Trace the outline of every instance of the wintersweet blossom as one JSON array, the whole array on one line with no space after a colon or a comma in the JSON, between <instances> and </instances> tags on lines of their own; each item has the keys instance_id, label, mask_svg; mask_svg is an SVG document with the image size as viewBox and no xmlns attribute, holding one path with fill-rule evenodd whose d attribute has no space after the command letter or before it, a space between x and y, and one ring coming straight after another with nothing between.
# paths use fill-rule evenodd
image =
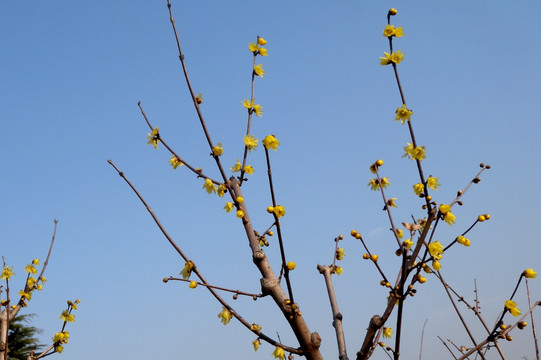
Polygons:
<instances>
[{"instance_id":1,"label":"wintersweet blossom","mask_svg":"<svg viewBox=\"0 0 541 360\"><path fill-rule=\"evenodd\" d=\"M384 29L383 34L383 36L390 38L391 37L401 37L404 35L402 27L395 28L394 25L392 25L388 24Z\"/></svg>"},{"instance_id":2,"label":"wintersweet blossom","mask_svg":"<svg viewBox=\"0 0 541 360\"><path fill-rule=\"evenodd\" d=\"M427 187L433 190L439 190L439 186L441 185L438 181L439 178L437 177L429 176L427 180Z\"/></svg>"},{"instance_id":3,"label":"wintersweet blossom","mask_svg":"<svg viewBox=\"0 0 541 360\"><path fill-rule=\"evenodd\" d=\"M253 165L246 165L244 168L245 173L250 174L250 175L254 173L255 171L255 169L251 166Z\"/></svg>"},{"instance_id":4,"label":"wintersweet blossom","mask_svg":"<svg viewBox=\"0 0 541 360\"><path fill-rule=\"evenodd\" d=\"M433 260L432 265L432 267L435 269L433 270L439 271L441 268L441 263L437 260Z\"/></svg>"},{"instance_id":5,"label":"wintersweet blossom","mask_svg":"<svg viewBox=\"0 0 541 360\"><path fill-rule=\"evenodd\" d=\"M471 245L471 243L469 239L461 235L457 237L456 240L458 243L467 247Z\"/></svg>"},{"instance_id":6,"label":"wintersweet blossom","mask_svg":"<svg viewBox=\"0 0 541 360\"><path fill-rule=\"evenodd\" d=\"M400 121L403 125L406 121L410 121L413 111L407 108L406 104L402 104L401 107L397 108L395 112L396 116L395 117L395 121Z\"/></svg>"},{"instance_id":7,"label":"wintersweet blossom","mask_svg":"<svg viewBox=\"0 0 541 360\"><path fill-rule=\"evenodd\" d=\"M277 148L280 144L278 140L274 135L268 135L263 139L262 143L265 147L267 149L271 149L275 151L277 151Z\"/></svg>"},{"instance_id":8,"label":"wintersweet blossom","mask_svg":"<svg viewBox=\"0 0 541 360\"><path fill-rule=\"evenodd\" d=\"M257 115L255 116L259 116L261 117L263 113L262 106L259 104L257 104L253 106L253 112Z\"/></svg>"},{"instance_id":9,"label":"wintersweet blossom","mask_svg":"<svg viewBox=\"0 0 541 360\"><path fill-rule=\"evenodd\" d=\"M254 347L254 351L257 351L260 345L260 340L258 337L256 340L252 341L253 347Z\"/></svg>"},{"instance_id":10,"label":"wintersweet blossom","mask_svg":"<svg viewBox=\"0 0 541 360\"><path fill-rule=\"evenodd\" d=\"M433 241L435 242L431 242L428 246L428 249L430 254L434 259L439 260L442 258L443 252L443 245L438 241Z\"/></svg>"},{"instance_id":11,"label":"wintersweet blossom","mask_svg":"<svg viewBox=\"0 0 541 360\"><path fill-rule=\"evenodd\" d=\"M36 274L37 273L37 269L35 268L33 264L27 264L26 268L25 266L25 271L28 273Z\"/></svg>"},{"instance_id":12,"label":"wintersweet blossom","mask_svg":"<svg viewBox=\"0 0 541 360\"><path fill-rule=\"evenodd\" d=\"M31 300L32 294L29 290L29 292L26 292L22 290L20 290L19 293L18 293L21 298L21 299L26 300Z\"/></svg>"},{"instance_id":13,"label":"wintersweet blossom","mask_svg":"<svg viewBox=\"0 0 541 360\"><path fill-rule=\"evenodd\" d=\"M335 257L337 260L341 260L346 256L345 253L344 248L339 248L336 250Z\"/></svg>"},{"instance_id":14,"label":"wintersweet blossom","mask_svg":"<svg viewBox=\"0 0 541 360\"><path fill-rule=\"evenodd\" d=\"M242 210L238 210L236 213L236 216L239 218L243 218L245 214L244 213Z\"/></svg>"},{"instance_id":15,"label":"wintersweet blossom","mask_svg":"<svg viewBox=\"0 0 541 360\"><path fill-rule=\"evenodd\" d=\"M343 268L339 266L335 266L337 265L333 266L332 272L333 274L336 273L337 275L341 275L343 272Z\"/></svg>"},{"instance_id":16,"label":"wintersweet blossom","mask_svg":"<svg viewBox=\"0 0 541 360\"><path fill-rule=\"evenodd\" d=\"M159 140L159 128L157 127L155 127L150 134L149 132L146 138L150 140L146 143L148 144L151 144L154 148L155 149L157 148Z\"/></svg>"},{"instance_id":17,"label":"wintersweet blossom","mask_svg":"<svg viewBox=\"0 0 541 360\"><path fill-rule=\"evenodd\" d=\"M9 281L10 279L14 274L12 270L13 268L13 266L9 267L6 265L4 265L2 270L0 274L0 278L3 280L7 280Z\"/></svg>"},{"instance_id":18,"label":"wintersweet blossom","mask_svg":"<svg viewBox=\"0 0 541 360\"><path fill-rule=\"evenodd\" d=\"M286 213L284 206L278 205L276 206L274 206L273 211L275 215L279 218L284 216Z\"/></svg>"},{"instance_id":19,"label":"wintersweet blossom","mask_svg":"<svg viewBox=\"0 0 541 360\"><path fill-rule=\"evenodd\" d=\"M513 316L518 316L522 313L521 312L516 306L517 306L516 302L515 302L511 300L507 300L505 303L505 306Z\"/></svg>"},{"instance_id":20,"label":"wintersweet blossom","mask_svg":"<svg viewBox=\"0 0 541 360\"><path fill-rule=\"evenodd\" d=\"M230 168L233 172L237 172L240 171L242 166L239 160L237 159L236 163L231 167Z\"/></svg>"},{"instance_id":21,"label":"wintersweet blossom","mask_svg":"<svg viewBox=\"0 0 541 360\"><path fill-rule=\"evenodd\" d=\"M386 52L384 52L384 57L380 57L380 64L383 65L388 65L392 63L397 64L399 64L403 59L405 54L403 53L399 50L395 51L397 52L391 52L390 54Z\"/></svg>"},{"instance_id":22,"label":"wintersweet blossom","mask_svg":"<svg viewBox=\"0 0 541 360\"><path fill-rule=\"evenodd\" d=\"M406 239L403 243L406 248L407 249L411 249L411 246L414 244L410 239Z\"/></svg>"},{"instance_id":23,"label":"wintersweet blossom","mask_svg":"<svg viewBox=\"0 0 541 360\"><path fill-rule=\"evenodd\" d=\"M425 152L425 148L424 146L420 146L414 147L412 143L407 143L407 145L403 148L405 152L405 153L402 157L407 157L412 160L418 160L420 161L426 158Z\"/></svg>"},{"instance_id":24,"label":"wintersweet blossom","mask_svg":"<svg viewBox=\"0 0 541 360\"><path fill-rule=\"evenodd\" d=\"M391 338L392 336L392 328L388 327L384 327L383 330L383 337L386 338Z\"/></svg>"},{"instance_id":25,"label":"wintersweet blossom","mask_svg":"<svg viewBox=\"0 0 541 360\"><path fill-rule=\"evenodd\" d=\"M213 156L220 156L222 155L224 151L223 146L221 143L218 143L217 145L212 148L212 152Z\"/></svg>"},{"instance_id":26,"label":"wintersweet blossom","mask_svg":"<svg viewBox=\"0 0 541 360\"><path fill-rule=\"evenodd\" d=\"M283 349L277 346L272 354L276 359L284 360L285 358L285 353Z\"/></svg>"},{"instance_id":27,"label":"wintersweet blossom","mask_svg":"<svg viewBox=\"0 0 541 360\"><path fill-rule=\"evenodd\" d=\"M424 184L420 183L418 183L414 185L413 188L416 195L419 196L424 192Z\"/></svg>"},{"instance_id":28,"label":"wintersweet blossom","mask_svg":"<svg viewBox=\"0 0 541 360\"><path fill-rule=\"evenodd\" d=\"M253 66L253 71L256 76L264 77L263 76L266 72L263 68L262 64L261 64Z\"/></svg>"},{"instance_id":29,"label":"wintersweet blossom","mask_svg":"<svg viewBox=\"0 0 541 360\"><path fill-rule=\"evenodd\" d=\"M227 188L226 187L224 184L221 184L218 186L217 193L219 197L223 197L223 196L225 193Z\"/></svg>"},{"instance_id":30,"label":"wintersweet blossom","mask_svg":"<svg viewBox=\"0 0 541 360\"><path fill-rule=\"evenodd\" d=\"M384 178L376 179L378 178L372 179L371 179L367 186L371 186L371 190L376 191L380 188L385 188L389 185L390 185L389 179L386 177L382 177Z\"/></svg>"},{"instance_id":31,"label":"wintersweet blossom","mask_svg":"<svg viewBox=\"0 0 541 360\"><path fill-rule=\"evenodd\" d=\"M250 330L253 331L259 331L263 328L259 325L254 323L250 325Z\"/></svg>"},{"instance_id":32,"label":"wintersweet blossom","mask_svg":"<svg viewBox=\"0 0 541 360\"><path fill-rule=\"evenodd\" d=\"M211 179L207 178L206 180L205 178L205 182L202 188L206 190L208 194L215 193L217 192L217 188L216 187L213 183Z\"/></svg>"},{"instance_id":33,"label":"wintersweet blossom","mask_svg":"<svg viewBox=\"0 0 541 360\"><path fill-rule=\"evenodd\" d=\"M184 279L189 279L190 276L193 269L195 265L193 261L187 261L185 264L184 268L181 270L180 274L183 278Z\"/></svg>"},{"instance_id":34,"label":"wintersweet blossom","mask_svg":"<svg viewBox=\"0 0 541 360\"><path fill-rule=\"evenodd\" d=\"M202 93L198 93L195 98L196 103L198 104L202 104L204 101L202 95Z\"/></svg>"},{"instance_id":35,"label":"wintersweet blossom","mask_svg":"<svg viewBox=\"0 0 541 360\"><path fill-rule=\"evenodd\" d=\"M294 270L296 267L296 263L292 261L289 261L286 265L287 269L290 271Z\"/></svg>"},{"instance_id":36,"label":"wintersweet blossom","mask_svg":"<svg viewBox=\"0 0 541 360\"><path fill-rule=\"evenodd\" d=\"M257 139L252 135L245 135L244 138L244 143L246 147L249 151L254 150L257 148L258 143L258 139Z\"/></svg>"},{"instance_id":37,"label":"wintersweet blossom","mask_svg":"<svg viewBox=\"0 0 541 360\"><path fill-rule=\"evenodd\" d=\"M234 207L234 204L231 202L227 202L224 207L225 211L227 212L231 212Z\"/></svg>"},{"instance_id":38,"label":"wintersweet blossom","mask_svg":"<svg viewBox=\"0 0 541 360\"><path fill-rule=\"evenodd\" d=\"M536 277L537 273L533 269L529 268L529 269L524 270L523 274L526 278L530 278L531 279Z\"/></svg>"},{"instance_id":39,"label":"wintersweet blossom","mask_svg":"<svg viewBox=\"0 0 541 360\"><path fill-rule=\"evenodd\" d=\"M223 307L221 312L218 314L218 318L220 318L220 321L225 325L227 325L230 321L233 316L229 310L224 307Z\"/></svg>"},{"instance_id":40,"label":"wintersweet blossom","mask_svg":"<svg viewBox=\"0 0 541 360\"><path fill-rule=\"evenodd\" d=\"M65 322L74 322L76 317L67 310L63 310L59 319Z\"/></svg>"},{"instance_id":41,"label":"wintersweet blossom","mask_svg":"<svg viewBox=\"0 0 541 360\"><path fill-rule=\"evenodd\" d=\"M447 212L443 217L444 221L451 226L455 223L456 217L455 215L450 212Z\"/></svg>"},{"instance_id":42,"label":"wintersweet blossom","mask_svg":"<svg viewBox=\"0 0 541 360\"><path fill-rule=\"evenodd\" d=\"M258 51L259 47L258 44L254 43L250 43L249 46L249 51L253 52L254 54Z\"/></svg>"},{"instance_id":43,"label":"wintersweet blossom","mask_svg":"<svg viewBox=\"0 0 541 360\"><path fill-rule=\"evenodd\" d=\"M183 165L179 158L173 155L171 159L169 161L171 166L175 169L178 167Z\"/></svg>"},{"instance_id":44,"label":"wintersweet blossom","mask_svg":"<svg viewBox=\"0 0 541 360\"><path fill-rule=\"evenodd\" d=\"M260 49L259 47L258 54L262 56L267 56L268 54L268 52L266 48L261 47Z\"/></svg>"},{"instance_id":45,"label":"wintersweet blossom","mask_svg":"<svg viewBox=\"0 0 541 360\"><path fill-rule=\"evenodd\" d=\"M260 45L266 45L267 43L267 42L264 38L260 37L258 37L258 39L257 43Z\"/></svg>"},{"instance_id":46,"label":"wintersweet blossom","mask_svg":"<svg viewBox=\"0 0 541 360\"><path fill-rule=\"evenodd\" d=\"M395 204L395 200L397 200L397 198L389 198L387 201L386 205L389 207L397 207L396 202Z\"/></svg>"}]
</instances>

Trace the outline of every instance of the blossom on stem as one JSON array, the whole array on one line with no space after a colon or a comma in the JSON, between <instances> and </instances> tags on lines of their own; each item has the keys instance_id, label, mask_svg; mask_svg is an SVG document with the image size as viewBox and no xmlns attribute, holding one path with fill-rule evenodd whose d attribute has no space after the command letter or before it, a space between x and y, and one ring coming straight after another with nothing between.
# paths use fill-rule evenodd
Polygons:
<instances>
[{"instance_id":1,"label":"blossom on stem","mask_svg":"<svg viewBox=\"0 0 541 360\"><path fill-rule=\"evenodd\" d=\"M225 211L227 212L231 212L234 207L234 204L231 202L227 202L224 207Z\"/></svg>"},{"instance_id":2,"label":"blossom on stem","mask_svg":"<svg viewBox=\"0 0 541 360\"><path fill-rule=\"evenodd\" d=\"M37 273L37 269L35 268L33 264L27 264L26 268L25 266L25 271L28 273L36 274Z\"/></svg>"},{"instance_id":3,"label":"blossom on stem","mask_svg":"<svg viewBox=\"0 0 541 360\"><path fill-rule=\"evenodd\" d=\"M384 29L383 34L383 36L389 38L394 36L395 37L401 37L404 35L402 27L395 28L394 25L392 25L388 24Z\"/></svg>"},{"instance_id":4,"label":"blossom on stem","mask_svg":"<svg viewBox=\"0 0 541 360\"><path fill-rule=\"evenodd\" d=\"M403 125L406 121L410 121L413 111L408 109L406 105L402 103L402 106L396 109L395 114L396 114L395 119L395 121L400 121Z\"/></svg>"},{"instance_id":5,"label":"blossom on stem","mask_svg":"<svg viewBox=\"0 0 541 360\"><path fill-rule=\"evenodd\" d=\"M252 174L256 171L255 170L252 166L253 165L246 165L244 168L244 170L246 173L251 175Z\"/></svg>"},{"instance_id":6,"label":"blossom on stem","mask_svg":"<svg viewBox=\"0 0 541 360\"><path fill-rule=\"evenodd\" d=\"M429 176L427 180L427 187L433 190L439 190L438 186L439 187L441 185L438 181L439 178L437 177Z\"/></svg>"},{"instance_id":7,"label":"blossom on stem","mask_svg":"<svg viewBox=\"0 0 541 360\"><path fill-rule=\"evenodd\" d=\"M284 360L285 358L285 354L284 350L280 347L277 346L272 354L276 359Z\"/></svg>"},{"instance_id":8,"label":"blossom on stem","mask_svg":"<svg viewBox=\"0 0 541 360\"><path fill-rule=\"evenodd\" d=\"M234 172L238 172L240 171L242 166L239 160L237 159L236 163L231 167L229 168Z\"/></svg>"},{"instance_id":9,"label":"blossom on stem","mask_svg":"<svg viewBox=\"0 0 541 360\"><path fill-rule=\"evenodd\" d=\"M279 218L284 216L286 213L284 206L278 205L276 206L274 206L273 209L274 214Z\"/></svg>"},{"instance_id":10,"label":"blossom on stem","mask_svg":"<svg viewBox=\"0 0 541 360\"><path fill-rule=\"evenodd\" d=\"M424 184L420 183L418 183L414 185L413 188L416 195L419 196L424 192Z\"/></svg>"},{"instance_id":11,"label":"blossom on stem","mask_svg":"<svg viewBox=\"0 0 541 360\"><path fill-rule=\"evenodd\" d=\"M388 65L392 63L397 64L399 64L403 59L405 54L403 53L399 50L395 51L397 52L391 52L390 54L386 52L384 52L384 57L380 57L380 64L383 65Z\"/></svg>"},{"instance_id":12,"label":"blossom on stem","mask_svg":"<svg viewBox=\"0 0 541 360\"><path fill-rule=\"evenodd\" d=\"M266 45L267 43L267 42L264 38L260 37L258 37L258 39L257 43L260 45Z\"/></svg>"},{"instance_id":13,"label":"blossom on stem","mask_svg":"<svg viewBox=\"0 0 541 360\"><path fill-rule=\"evenodd\" d=\"M259 48L258 44L254 43L249 43L249 51L254 52L252 53L256 54Z\"/></svg>"},{"instance_id":14,"label":"blossom on stem","mask_svg":"<svg viewBox=\"0 0 541 360\"><path fill-rule=\"evenodd\" d=\"M344 248L338 248L336 251L335 256L336 260L341 260L346 256L345 253Z\"/></svg>"},{"instance_id":15,"label":"blossom on stem","mask_svg":"<svg viewBox=\"0 0 541 360\"><path fill-rule=\"evenodd\" d=\"M173 155L171 159L169 161L171 166L175 169L178 167L183 165L179 158Z\"/></svg>"},{"instance_id":16,"label":"blossom on stem","mask_svg":"<svg viewBox=\"0 0 541 360\"><path fill-rule=\"evenodd\" d=\"M0 278L3 280L10 280L10 279L14 274L12 270L13 268L13 266L9 267L6 265L4 265L2 270L0 274Z\"/></svg>"},{"instance_id":17,"label":"blossom on stem","mask_svg":"<svg viewBox=\"0 0 541 360\"><path fill-rule=\"evenodd\" d=\"M426 158L425 152L425 148L424 146L420 146L414 147L412 143L407 143L407 146L404 147L405 154L401 157L407 157L412 160L418 160L420 161Z\"/></svg>"},{"instance_id":18,"label":"blossom on stem","mask_svg":"<svg viewBox=\"0 0 541 360\"><path fill-rule=\"evenodd\" d=\"M155 149L157 148L159 140L159 131L158 127L155 127L150 134L149 132L146 138L150 140L146 143L148 144L151 144L154 148Z\"/></svg>"},{"instance_id":19,"label":"blossom on stem","mask_svg":"<svg viewBox=\"0 0 541 360\"><path fill-rule=\"evenodd\" d=\"M205 182L202 188L206 190L208 194L215 193L217 192L217 188L216 187L213 183L211 179L207 178L206 180L205 178Z\"/></svg>"},{"instance_id":20,"label":"blossom on stem","mask_svg":"<svg viewBox=\"0 0 541 360\"><path fill-rule=\"evenodd\" d=\"M277 151L277 148L280 144L278 140L276 139L274 135L268 135L263 139L262 143L265 147L267 149L271 149L275 151Z\"/></svg>"},{"instance_id":21,"label":"blossom on stem","mask_svg":"<svg viewBox=\"0 0 541 360\"><path fill-rule=\"evenodd\" d=\"M262 64L258 64L260 65L255 65L253 68L253 72L256 76L263 77L263 76L266 72L263 68Z\"/></svg>"},{"instance_id":22,"label":"blossom on stem","mask_svg":"<svg viewBox=\"0 0 541 360\"><path fill-rule=\"evenodd\" d=\"M195 98L196 103L198 104L202 104L204 102L202 97L202 93L198 93Z\"/></svg>"},{"instance_id":23,"label":"blossom on stem","mask_svg":"<svg viewBox=\"0 0 541 360\"><path fill-rule=\"evenodd\" d=\"M249 151L254 150L257 148L258 140L252 135L245 135L244 138L244 143L246 147Z\"/></svg>"},{"instance_id":24,"label":"blossom on stem","mask_svg":"<svg viewBox=\"0 0 541 360\"><path fill-rule=\"evenodd\" d=\"M511 300L507 300L505 303L505 306L513 316L519 316L521 313L521 311L516 307L517 303Z\"/></svg>"},{"instance_id":25,"label":"blossom on stem","mask_svg":"<svg viewBox=\"0 0 541 360\"><path fill-rule=\"evenodd\" d=\"M388 327L384 327L383 330L383 337L386 338L391 338L392 336L392 328Z\"/></svg>"},{"instance_id":26,"label":"blossom on stem","mask_svg":"<svg viewBox=\"0 0 541 360\"><path fill-rule=\"evenodd\" d=\"M397 200L397 198L389 198L386 203L387 206L390 207L397 207L396 202L395 204L395 200Z\"/></svg>"},{"instance_id":27,"label":"blossom on stem","mask_svg":"<svg viewBox=\"0 0 541 360\"><path fill-rule=\"evenodd\" d=\"M220 156L222 155L224 151L223 146L221 143L218 143L217 145L212 148L212 152L213 156Z\"/></svg>"},{"instance_id":28,"label":"blossom on stem","mask_svg":"<svg viewBox=\"0 0 541 360\"><path fill-rule=\"evenodd\" d=\"M220 321L225 325L227 325L230 321L233 316L229 310L224 307L223 307L221 312L218 314L218 318L220 318Z\"/></svg>"},{"instance_id":29,"label":"blossom on stem","mask_svg":"<svg viewBox=\"0 0 541 360\"><path fill-rule=\"evenodd\" d=\"M267 56L268 54L268 52L266 48L261 47L260 49L259 47L258 54L262 56Z\"/></svg>"},{"instance_id":30,"label":"blossom on stem","mask_svg":"<svg viewBox=\"0 0 541 360\"><path fill-rule=\"evenodd\" d=\"M258 337L256 340L252 341L253 347L254 347L254 351L257 351L260 345L260 340Z\"/></svg>"},{"instance_id":31,"label":"blossom on stem","mask_svg":"<svg viewBox=\"0 0 541 360\"><path fill-rule=\"evenodd\" d=\"M183 278L184 279L189 279L190 276L193 269L195 265L193 261L187 261L185 264L184 268L181 270L180 274Z\"/></svg>"},{"instance_id":32,"label":"blossom on stem","mask_svg":"<svg viewBox=\"0 0 541 360\"><path fill-rule=\"evenodd\" d=\"M457 237L456 240L458 243L467 247L471 245L471 243L469 239L461 235Z\"/></svg>"},{"instance_id":33,"label":"blossom on stem","mask_svg":"<svg viewBox=\"0 0 541 360\"><path fill-rule=\"evenodd\" d=\"M438 241L433 241L435 242L431 242L428 246L428 249L430 254L434 259L439 260L442 258L443 252L443 245Z\"/></svg>"},{"instance_id":34,"label":"blossom on stem","mask_svg":"<svg viewBox=\"0 0 541 360\"><path fill-rule=\"evenodd\" d=\"M406 248L407 249L411 249L411 247L414 243L409 239L406 239L403 243L403 244Z\"/></svg>"},{"instance_id":35,"label":"blossom on stem","mask_svg":"<svg viewBox=\"0 0 541 360\"><path fill-rule=\"evenodd\" d=\"M385 188L389 185L390 185L389 179L386 177L382 177L384 178L376 179L378 178L372 179L370 180L367 186L371 186L371 190L373 191L377 191L380 188Z\"/></svg>"},{"instance_id":36,"label":"blossom on stem","mask_svg":"<svg viewBox=\"0 0 541 360\"><path fill-rule=\"evenodd\" d=\"M75 318L73 314L69 313L69 311L67 310L63 310L59 319L65 322L74 322L75 320Z\"/></svg>"},{"instance_id":37,"label":"blossom on stem","mask_svg":"<svg viewBox=\"0 0 541 360\"><path fill-rule=\"evenodd\" d=\"M226 187L224 184L221 184L218 186L217 193L219 197L223 197L223 196L225 193L227 188Z\"/></svg>"}]
</instances>

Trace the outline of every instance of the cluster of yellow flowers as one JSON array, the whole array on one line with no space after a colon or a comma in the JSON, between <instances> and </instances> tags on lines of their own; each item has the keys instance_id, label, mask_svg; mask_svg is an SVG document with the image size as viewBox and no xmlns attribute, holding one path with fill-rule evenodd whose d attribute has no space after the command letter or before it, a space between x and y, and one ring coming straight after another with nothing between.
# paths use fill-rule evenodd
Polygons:
<instances>
[{"instance_id":1,"label":"cluster of yellow flowers","mask_svg":"<svg viewBox=\"0 0 541 360\"><path fill-rule=\"evenodd\" d=\"M79 299L74 301L68 300L67 302L68 306L67 309L63 310L59 319L63 321L63 329L64 329L66 322L75 322L75 317L72 313L72 311L77 309L79 304L81 300ZM64 349L63 345L67 344L70 336L68 331L62 330L62 331L54 334L53 341L53 347L55 352L62 353Z\"/></svg>"}]
</instances>

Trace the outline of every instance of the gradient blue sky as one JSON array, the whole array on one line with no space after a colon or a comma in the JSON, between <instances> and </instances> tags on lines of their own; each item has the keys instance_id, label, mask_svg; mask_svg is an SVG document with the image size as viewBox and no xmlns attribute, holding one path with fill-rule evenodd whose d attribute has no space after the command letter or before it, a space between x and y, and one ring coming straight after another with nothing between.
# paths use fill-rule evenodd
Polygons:
<instances>
[{"instance_id":1,"label":"gradient blue sky","mask_svg":"<svg viewBox=\"0 0 541 360\"><path fill-rule=\"evenodd\" d=\"M536 40L541 3L498 1L409 2L373 1L173 1L173 8L194 86L205 98L203 110L214 140L224 143L226 165L241 157L246 115L240 101L250 95L251 56L246 47L259 34L268 40L269 57L260 59L268 73L256 82L256 97L266 113L254 121L253 132L259 139L272 132L282 141L278 152L271 154L278 201L287 207L283 225L289 257L299 265L292 275L298 301L310 327L323 336L322 352L326 358L337 358L331 315L323 280L315 265L332 261L334 236L358 229L392 278L398 265L379 195L365 186L371 176L367 166L379 157L385 160L383 174L392 180L388 195L399 198L395 216L401 222L423 213L410 187L417 181L412 161L401 158L407 138L406 127L392 121L400 100L391 69L378 64L388 45L382 33L388 8L396 7L400 13L392 21L407 33L394 44L407 55L399 69L419 142L427 147L426 172L440 178L441 188L435 200L448 203L478 170L480 161L493 166L467 195L452 228L442 227L437 239L447 244L480 213L491 213L492 219L471 231L472 246L452 248L443 259L443 275L471 300L475 278L487 323L492 324L524 268L541 269L537 226L541 191L539 90L541 49ZM134 195L105 161L112 158L144 195L172 235L212 283L258 293L259 282L239 220L222 210L224 200L204 193L201 181L184 169L172 170L163 146L157 151L146 145L147 128L136 105L140 99L151 120L181 155L211 174L215 171L183 81L165 1L3 1L0 5L0 93L4 133L0 156L2 212L1 253L18 274L11 286L22 286L24 265L34 257L45 258L54 218L60 219L57 240L48 270L45 291L35 295L27 311L39 314L34 324L43 329L45 343L60 327L58 317L67 299L83 299L63 359L236 358L269 359L273 348L265 344L255 354L250 343L255 337L234 321L225 328L216 317L221 308L203 289L190 290L183 284L162 284L161 278L179 273L184 262L174 253ZM369 317L382 311L386 294L372 265L362 261L360 244L346 236L344 274L335 279L350 358L358 351ZM426 318L424 359L447 356L436 335L469 346L440 287L432 277L407 307L404 359L417 358L422 325ZM269 224L263 150L250 155L256 172L244 186L246 200L257 229ZM258 322L273 338L278 331L283 342L296 347L291 334L268 300L239 299L233 305L251 322ZM513 359L534 354L526 331L503 345ZM541 291L538 278L530 286L537 298ZM269 256L277 267L278 259L271 246ZM527 308L521 294L518 306ZM387 358L379 351L374 359Z\"/></svg>"}]
</instances>

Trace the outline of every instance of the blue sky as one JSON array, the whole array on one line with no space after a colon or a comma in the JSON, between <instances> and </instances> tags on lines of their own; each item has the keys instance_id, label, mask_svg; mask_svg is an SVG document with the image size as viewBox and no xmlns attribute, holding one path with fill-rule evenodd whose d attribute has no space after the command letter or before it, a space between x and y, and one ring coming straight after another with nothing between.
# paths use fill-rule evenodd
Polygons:
<instances>
[{"instance_id":1,"label":"blue sky","mask_svg":"<svg viewBox=\"0 0 541 360\"><path fill-rule=\"evenodd\" d=\"M467 194L453 227L441 227L438 240L447 244L480 213L490 213L492 218L470 233L471 248L453 247L444 257L442 273L465 296L473 299L473 282L476 278L486 320L492 324L524 268L541 269L537 226L538 206L541 196L539 88L541 51L535 39L541 3L493 1L416 2L230 1L174 2L173 7L193 85L205 98L203 110L214 141L224 143L224 163L232 165L241 155L246 116L241 103L250 93L251 56L246 47L258 34L268 40L269 56L261 59L268 74L256 81L256 100L263 105L264 116L254 120L253 132L259 139L272 132L282 144L272 158L277 196L288 212L282 223L289 257L299 265L292 275L297 299L310 327L322 335L324 357L337 357L331 315L323 280L315 265L332 261L334 237L355 228L363 235L393 278L397 267L393 243L379 195L365 186L371 176L367 166L380 157L385 160L384 175L390 177L389 195L399 198L394 217L403 221L422 216L421 204L410 189L417 180L412 161L401 158L408 137L406 127L392 121L400 100L391 69L379 65L379 58L388 48L382 33L388 8L395 7L400 11L392 23L404 27L405 36L394 42L406 55L399 69L418 142L426 146L425 172L439 177L442 185L435 197L440 203L449 202L485 162L493 166ZM191 290L182 284L162 284L161 278L179 273L184 262L174 253L134 195L105 161L112 158L144 195L165 226L212 283L257 293L259 282L239 220L222 210L224 200L204 193L202 182L184 169L171 170L164 147L154 150L146 144L147 128L136 105L140 100L150 119L180 154L213 175L214 169L182 77L165 1L3 2L0 6L2 124L5 131L1 145L2 180L1 253L18 275L12 285L22 282L24 265L35 257L45 257L55 218L60 219L56 244L47 273L49 280L43 292L35 295L27 311L39 314L34 325L44 329L44 343L61 326L58 317L67 299L82 298L63 359L124 359L212 357L268 359L273 349L264 344L256 354L250 346L254 336L234 321L225 328L215 316L222 308L202 289ZM350 357L358 350L369 317L382 311L386 294L373 267L361 259L363 249L346 235L344 274L335 279ZM408 328L402 353L408 358L417 357L422 324L427 319L424 358L446 354L436 335L467 344L440 286L431 277L409 304ZM268 224L264 153L261 148L249 157L256 170L243 189L256 228ZM252 322L260 322L267 333L295 347L291 334L269 301L240 299L233 303ZM503 347L514 357L534 355L525 331ZM531 290L539 297L540 285L533 280ZM276 267L278 259L272 246L268 252ZM519 306L526 307L524 298L519 296ZM374 358L387 358L381 351Z\"/></svg>"}]
</instances>

